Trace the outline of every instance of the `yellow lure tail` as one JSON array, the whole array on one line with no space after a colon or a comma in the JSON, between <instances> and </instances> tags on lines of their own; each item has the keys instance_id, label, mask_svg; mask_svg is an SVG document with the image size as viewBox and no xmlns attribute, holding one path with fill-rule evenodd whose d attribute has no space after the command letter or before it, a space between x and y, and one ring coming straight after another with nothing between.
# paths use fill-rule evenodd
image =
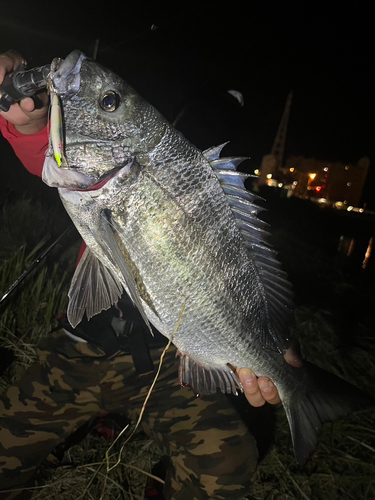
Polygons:
<instances>
[{"instance_id":1,"label":"yellow lure tail","mask_svg":"<svg viewBox=\"0 0 375 500\"><path fill-rule=\"evenodd\" d=\"M62 115L60 103L59 98L56 93L52 92L51 95L51 106L50 129L50 135L54 157L59 167L64 168L69 168L67 161L64 155L63 138Z\"/></svg>"}]
</instances>

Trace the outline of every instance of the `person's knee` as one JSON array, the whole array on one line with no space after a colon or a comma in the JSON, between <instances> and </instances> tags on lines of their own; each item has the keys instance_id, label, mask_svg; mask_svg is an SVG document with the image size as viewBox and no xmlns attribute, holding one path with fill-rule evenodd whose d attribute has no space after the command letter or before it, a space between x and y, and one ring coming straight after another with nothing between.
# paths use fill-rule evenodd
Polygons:
<instances>
[{"instance_id":1,"label":"person's knee","mask_svg":"<svg viewBox=\"0 0 375 500\"><path fill-rule=\"evenodd\" d=\"M189 498L206 499L210 498L221 499L231 499L242 498L250 489L252 475L256 468L258 460L258 452L255 440L251 434L245 435L221 436L220 442L217 447L212 443L207 443L207 450L211 453L204 453L204 449L199 446L182 455L172 458L174 469L170 476L170 485L166 484L165 493L167 498L182 500Z\"/></svg>"}]
</instances>

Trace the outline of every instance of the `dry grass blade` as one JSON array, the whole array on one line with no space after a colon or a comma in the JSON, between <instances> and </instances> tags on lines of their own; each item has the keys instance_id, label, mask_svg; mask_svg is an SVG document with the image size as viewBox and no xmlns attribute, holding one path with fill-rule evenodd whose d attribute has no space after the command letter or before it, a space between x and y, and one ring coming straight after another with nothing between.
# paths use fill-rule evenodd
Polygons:
<instances>
[{"instance_id":1,"label":"dry grass blade","mask_svg":"<svg viewBox=\"0 0 375 500\"><path fill-rule=\"evenodd\" d=\"M106 464L103 458L108 448L108 442L105 438L89 434L78 444L72 447L65 455L62 463L67 464L56 469L48 481L48 486L34 493L33 500L49 500L53 498L61 500L91 499L96 500L126 500L143 499L147 476L157 480L151 472L152 467L161 458L161 453L157 446L141 432L137 432L122 452L123 460L112 470L108 472L102 467ZM113 446L114 453L118 454L120 450L120 442Z\"/></svg>"},{"instance_id":2,"label":"dry grass blade","mask_svg":"<svg viewBox=\"0 0 375 500\"><path fill-rule=\"evenodd\" d=\"M185 309L186 303L186 298L185 298L178 320L177 324L168 343L164 349L160 357L158 368L153 381L147 394L142 406L139 417L133 430L130 435L123 444L121 448L118 460L115 465L108 469L109 459L109 453L112 447L111 446L106 454L107 464L107 469L108 471L117 466L121 459L121 454L124 447L129 441L132 437L138 428L143 416L147 403L151 395L153 389L159 376L165 355L171 344L173 340L174 335L178 330L180 326L182 318L183 313ZM120 434L116 440L123 434L124 429Z\"/></svg>"}]
</instances>

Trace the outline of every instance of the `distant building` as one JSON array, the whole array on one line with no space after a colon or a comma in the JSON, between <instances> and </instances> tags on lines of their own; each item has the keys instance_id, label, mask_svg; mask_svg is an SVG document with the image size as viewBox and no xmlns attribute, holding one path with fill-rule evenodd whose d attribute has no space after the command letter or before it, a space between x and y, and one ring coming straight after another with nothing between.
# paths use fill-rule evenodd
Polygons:
<instances>
[{"instance_id":1,"label":"distant building","mask_svg":"<svg viewBox=\"0 0 375 500\"><path fill-rule=\"evenodd\" d=\"M356 165L318 160L301 156L291 156L283 166L286 137L292 99L292 91L288 96L284 110L271 152L263 157L260 167L253 172L259 177L253 184L253 189L257 190L263 186L287 189L287 197L295 196L305 199L318 199L322 202L341 208L347 207L351 210L355 207L359 207L361 197L369 166L369 159L365 157L361 158Z\"/></svg>"},{"instance_id":2,"label":"distant building","mask_svg":"<svg viewBox=\"0 0 375 500\"><path fill-rule=\"evenodd\" d=\"M288 159L283 168L279 169L279 179L283 185L293 191L288 195L293 195L302 198L320 198L332 203L340 202L347 206L359 207L361 197L369 166L369 159L366 157L360 159L356 165L349 164L345 164L338 162L328 162L311 158L307 159L301 156L295 156Z\"/></svg>"},{"instance_id":3,"label":"distant building","mask_svg":"<svg viewBox=\"0 0 375 500\"><path fill-rule=\"evenodd\" d=\"M292 100L293 96L293 92L291 90L288 95L286 103L279 127L277 132L271 152L262 158L262 162L259 170L256 173L260 176L254 186L258 190L258 186L267 185L277 185L276 179L283 163L287 130Z\"/></svg>"}]
</instances>

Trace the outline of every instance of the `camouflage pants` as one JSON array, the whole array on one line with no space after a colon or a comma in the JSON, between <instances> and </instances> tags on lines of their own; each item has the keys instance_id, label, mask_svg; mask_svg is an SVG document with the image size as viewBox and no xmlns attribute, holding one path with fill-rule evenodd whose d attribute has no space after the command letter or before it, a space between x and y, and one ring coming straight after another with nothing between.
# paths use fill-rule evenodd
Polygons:
<instances>
[{"instance_id":1,"label":"camouflage pants","mask_svg":"<svg viewBox=\"0 0 375 500\"><path fill-rule=\"evenodd\" d=\"M31 366L18 383L10 387L0 400L0 490L18 487L31 479L42 462L57 445L62 442L75 430L94 416L104 412L113 412L125 415L134 421L137 417L154 375L139 376L135 371L131 356L120 352L108 359L100 349L86 343L74 342L60 331L52 334L38 345L38 362ZM258 455L255 440L225 396L220 394L198 398L187 388L181 389L178 383L175 349L171 347L167 352L160 375L147 406L141 425L171 459L171 466L167 474L164 494L166 499L186 500L199 499L241 499L249 490L252 473L256 467ZM158 363L162 348L151 351L154 364Z\"/></svg>"}]
</instances>

